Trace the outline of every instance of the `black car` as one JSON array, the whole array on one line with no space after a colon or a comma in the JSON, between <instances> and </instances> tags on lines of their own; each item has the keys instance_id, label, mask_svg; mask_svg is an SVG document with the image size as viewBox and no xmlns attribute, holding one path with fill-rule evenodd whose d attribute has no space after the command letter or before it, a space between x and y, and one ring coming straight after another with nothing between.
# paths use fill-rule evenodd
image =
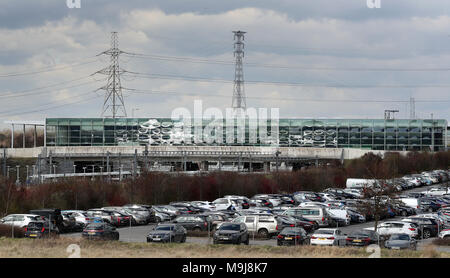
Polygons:
<instances>
[{"instance_id":1,"label":"black car","mask_svg":"<svg viewBox=\"0 0 450 278\"><path fill-rule=\"evenodd\" d=\"M70 232L70 230L67 230L63 217L61 214L61 210L59 209L38 209L36 210L30 210L30 214L40 215L41 216L50 221L57 227L59 232L61 233L66 232Z\"/></svg>"},{"instance_id":2,"label":"black car","mask_svg":"<svg viewBox=\"0 0 450 278\"><path fill-rule=\"evenodd\" d=\"M295 218L291 216L280 215L276 217L277 224L276 229L281 232L284 228L289 227L300 227L302 228L309 233L314 231L315 222L307 220L302 220Z\"/></svg>"},{"instance_id":3,"label":"black car","mask_svg":"<svg viewBox=\"0 0 450 278\"><path fill-rule=\"evenodd\" d=\"M27 226L25 228L25 234L24 236L28 238L36 238L53 237L57 237L59 234L58 230L54 228L53 224L52 224L47 221L32 221L34 222L29 222Z\"/></svg>"},{"instance_id":4,"label":"black car","mask_svg":"<svg viewBox=\"0 0 450 278\"><path fill-rule=\"evenodd\" d=\"M158 242L167 243L176 242L183 243L186 241L187 233L186 229L182 226L177 224L172 224L159 224L152 229L147 236L147 242Z\"/></svg>"},{"instance_id":5,"label":"black car","mask_svg":"<svg viewBox=\"0 0 450 278\"><path fill-rule=\"evenodd\" d=\"M359 230L353 232L349 235L347 236L346 240L346 244L350 246L365 246L378 243L379 236L377 232L369 230Z\"/></svg>"},{"instance_id":6,"label":"black car","mask_svg":"<svg viewBox=\"0 0 450 278\"><path fill-rule=\"evenodd\" d=\"M277 239L277 244L278 246L287 245L301 245L308 244L309 242L309 237L304 229L300 227L286 227L278 234Z\"/></svg>"},{"instance_id":7,"label":"black car","mask_svg":"<svg viewBox=\"0 0 450 278\"><path fill-rule=\"evenodd\" d=\"M248 246L249 242L249 234L245 223L236 223L226 222L221 225L216 231L213 236L213 243L215 244L226 243L239 244L243 243Z\"/></svg>"},{"instance_id":8,"label":"black car","mask_svg":"<svg viewBox=\"0 0 450 278\"><path fill-rule=\"evenodd\" d=\"M420 235L420 237L427 238L434 237L438 236L439 231L439 227L438 222L434 219L430 218L416 217L413 217L402 220L409 222L414 223L418 225L418 231Z\"/></svg>"},{"instance_id":9,"label":"black car","mask_svg":"<svg viewBox=\"0 0 450 278\"><path fill-rule=\"evenodd\" d=\"M192 215L189 214L185 215L181 215L175 218L172 222L178 224L182 226L187 230L198 231L208 231L212 230L212 226L210 217L207 215Z\"/></svg>"},{"instance_id":10,"label":"black car","mask_svg":"<svg viewBox=\"0 0 450 278\"><path fill-rule=\"evenodd\" d=\"M115 227L110 224L106 223L89 223L85 228L82 233L82 237L86 239L100 239L119 240L119 233L116 229Z\"/></svg>"}]
</instances>

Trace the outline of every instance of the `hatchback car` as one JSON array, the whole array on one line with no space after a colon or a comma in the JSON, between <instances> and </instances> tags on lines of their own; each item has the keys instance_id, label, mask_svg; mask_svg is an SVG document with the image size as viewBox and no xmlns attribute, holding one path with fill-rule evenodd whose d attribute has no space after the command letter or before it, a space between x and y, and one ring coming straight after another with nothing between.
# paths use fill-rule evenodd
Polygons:
<instances>
[{"instance_id":1,"label":"hatchback car","mask_svg":"<svg viewBox=\"0 0 450 278\"><path fill-rule=\"evenodd\" d=\"M89 239L100 239L119 240L119 232L117 231L115 227L108 223L91 223L86 226L82 233L82 238Z\"/></svg>"},{"instance_id":2,"label":"hatchback car","mask_svg":"<svg viewBox=\"0 0 450 278\"><path fill-rule=\"evenodd\" d=\"M24 236L28 238L36 238L53 237L57 237L59 234L58 230L56 229L46 221L35 221L28 223L28 224L25 228L25 234Z\"/></svg>"},{"instance_id":3,"label":"hatchback car","mask_svg":"<svg viewBox=\"0 0 450 278\"><path fill-rule=\"evenodd\" d=\"M417 241L409 235L407 234L392 234L389 239L385 242L385 247L389 249L409 249L416 250L417 248Z\"/></svg>"}]
</instances>

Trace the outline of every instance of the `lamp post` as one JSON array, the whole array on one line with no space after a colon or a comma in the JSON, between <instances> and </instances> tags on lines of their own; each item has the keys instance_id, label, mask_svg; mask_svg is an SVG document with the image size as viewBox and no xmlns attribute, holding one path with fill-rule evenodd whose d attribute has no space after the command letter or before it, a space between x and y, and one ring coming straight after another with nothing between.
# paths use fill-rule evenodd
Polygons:
<instances>
[{"instance_id":1,"label":"lamp post","mask_svg":"<svg viewBox=\"0 0 450 278\"><path fill-rule=\"evenodd\" d=\"M16 184L19 184L20 182L20 177L19 179L20 171L20 167L18 164L16 167L17 170L16 171L17 176L16 174Z\"/></svg>"}]
</instances>

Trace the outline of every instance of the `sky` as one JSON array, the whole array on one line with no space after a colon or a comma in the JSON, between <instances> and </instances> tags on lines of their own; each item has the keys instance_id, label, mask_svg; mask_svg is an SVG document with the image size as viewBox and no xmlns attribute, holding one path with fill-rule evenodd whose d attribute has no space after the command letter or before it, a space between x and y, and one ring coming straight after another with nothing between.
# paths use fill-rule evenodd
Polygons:
<instances>
[{"instance_id":1,"label":"sky","mask_svg":"<svg viewBox=\"0 0 450 278\"><path fill-rule=\"evenodd\" d=\"M192 111L194 100L203 100L203 108L216 107L224 110L232 104L234 72L233 30L245 30L244 83L247 107L264 108L279 108L281 118L354 118L369 119L382 118L386 109L399 110L395 118L410 119L410 99L415 98L415 118L450 119L450 0L381 0L381 8L369 8L366 0L226 0L81 0L81 8L68 8L66 0L1 0L0 7L0 127L5 127L5 120L43 120L47 117L101 117L107 77L99 72L110 64L108 56L99 54L109 49L112 30L118 32L119 48L126 53L120 55L120 68L125 71L121 77L125 106L128 116L143 117L170 117L173 110L183 106Z\"/></svg>"}]
</instances>

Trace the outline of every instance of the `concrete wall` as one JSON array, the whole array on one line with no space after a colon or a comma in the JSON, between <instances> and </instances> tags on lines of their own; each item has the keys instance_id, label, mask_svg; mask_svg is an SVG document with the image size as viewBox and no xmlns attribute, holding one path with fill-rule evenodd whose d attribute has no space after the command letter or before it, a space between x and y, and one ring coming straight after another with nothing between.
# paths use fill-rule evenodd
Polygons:
<instances>
[{"instance_id":1,"label":"concrete wall","mask_svg":"<svg viewBox=\"0 0 450 278\"><path fill-rule=\"evenodd\" d=\"M148 152L165 152L169 151L174 152L180 151L195 152L227 152L244 153L252 153L264 155L275 155L276 150L280 151L280 157L302 158L315 159L351 159L358 158L369 152L383 155L386 151L367 150L346 148L312 148L290 147L259 147L237 146L148 146ZM50 152L56 156L66 155L68 157L75 156L79 157L102 156L109 152L115 155L120 153L124 155L133 155L137 148L138 154L142 154L145 150L145 146L125 146L93 147L87 146L85 147L43 147L19 149L20 148L11 149L7 149L7 157L12 158L37 158L40 153L44 157L49 156ZM3 151L0 149L0 157L3 157ZM408 153L402 151L401 154Z\"/></svg>"}]
</instances>

